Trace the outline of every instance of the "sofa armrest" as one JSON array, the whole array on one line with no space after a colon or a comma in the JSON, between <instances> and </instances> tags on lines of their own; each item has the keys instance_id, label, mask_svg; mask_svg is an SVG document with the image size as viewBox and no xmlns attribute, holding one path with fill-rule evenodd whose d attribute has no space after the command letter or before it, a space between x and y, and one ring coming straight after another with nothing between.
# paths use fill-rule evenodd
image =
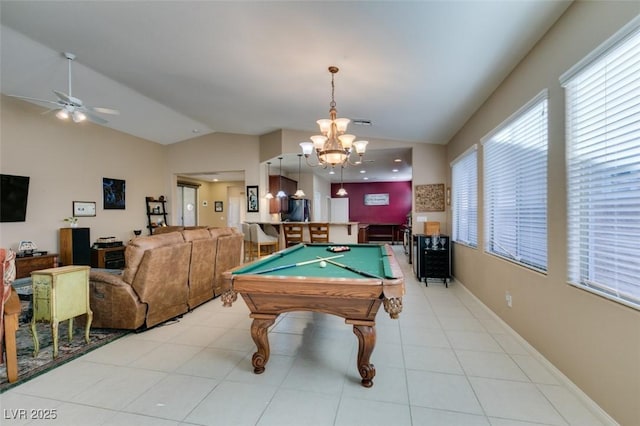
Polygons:
<instances>
[{"instance_id":1,"label":"sofa armrest","mask_svg":"<svg viewBox=\"0 0 640 426\"><path fill-rule=\"evenodd\" d=\"M101 328L138 329L144 324L147 310L147 305L141 302L139 297L132 286L123 280L123 275L111 273L104 271L90 271L90 305L93 312L92 327Z\"/></svg>"}]
</instances>

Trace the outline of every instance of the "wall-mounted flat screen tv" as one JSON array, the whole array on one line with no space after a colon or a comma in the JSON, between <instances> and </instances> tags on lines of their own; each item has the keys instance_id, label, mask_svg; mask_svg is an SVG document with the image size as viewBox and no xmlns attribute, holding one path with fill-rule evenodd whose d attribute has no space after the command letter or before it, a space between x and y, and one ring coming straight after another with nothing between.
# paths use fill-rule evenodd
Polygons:
<instances>
[{"instance_id":1,"label":"wall-mounted flat screen tv","mask_svg":"<svg viewBox=\"0 0 640 426\"><path fill-rule=\"evenodd\" d=\"M27 203L30 177L0 174L0 222L24 222L26 218Z\"/></svg>"}]
</instances>

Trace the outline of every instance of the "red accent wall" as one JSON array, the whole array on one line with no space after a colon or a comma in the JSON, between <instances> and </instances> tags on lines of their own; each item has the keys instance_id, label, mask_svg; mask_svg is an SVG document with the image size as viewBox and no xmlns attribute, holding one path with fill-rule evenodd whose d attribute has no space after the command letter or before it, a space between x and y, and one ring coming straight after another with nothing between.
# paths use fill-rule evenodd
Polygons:
<instances>
[{"instance_id":1,"label":"red accent wall","mask_svg":"<svg viewBox=\"0 0 640 426\"><path fill-rule=\"evenodd\" d=\"M406 215L411 211L412 195L412 181L406 182L385 182L363 183L344 183L344 187L348 194L345 198L349 198L349 220L364 223L387 223L402 224L406 222ZM389 194L389 205L377 206L364 206L364 194L385 194ZM331 184L331 193L336 194L341 184ZM338 198L335 194L331 196Z\"/></svg>"}]
</instances>

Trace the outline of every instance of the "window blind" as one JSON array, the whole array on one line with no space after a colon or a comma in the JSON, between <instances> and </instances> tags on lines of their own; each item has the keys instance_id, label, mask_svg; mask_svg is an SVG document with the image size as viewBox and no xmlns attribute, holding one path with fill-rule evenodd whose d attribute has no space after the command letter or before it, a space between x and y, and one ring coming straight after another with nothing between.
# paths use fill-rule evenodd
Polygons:
<instances>
[{"instance_id":1,"label":"window blind","mask_svg":"<svg viewBox=\"0 0 640 426\"><path fill-rule=\"evenodd\" d=\"M546 271L547 267L547 143L548 139L547 124L547 93L545 90L483 139L484 170L485 251L494 254L536 270Z\"/></svg>"},{"instance_id":2,"label":"window blind","mask_svg":"<svg viewBox=\"0 0 640 426\"><path fill-rule=\"evenodd\" d=\"M640 200L640 25L636 23L636 27L563 82L566 90L568 217L568 242L569 282L638 309L640 304Z\"/></svg>"},{"instance_id":3,"label":"window blind","mask_svg":"<svg viewBox=\"0 0 640 426\"><path fill-rule=\"evenodd\" d=\"M452 193L453 241L475 247L477 247L478 242L477 233L477 218L478 214L477 197L477 145L473 147L452 163Z\"/></svg>"}]
</instances>

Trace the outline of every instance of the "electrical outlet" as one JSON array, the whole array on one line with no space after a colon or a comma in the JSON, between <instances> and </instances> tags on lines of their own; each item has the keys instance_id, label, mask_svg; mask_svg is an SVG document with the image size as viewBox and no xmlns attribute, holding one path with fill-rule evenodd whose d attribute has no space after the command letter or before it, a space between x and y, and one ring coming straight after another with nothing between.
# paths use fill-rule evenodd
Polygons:
<instances>
[{"instance_id":1,"label":"electrical outlet","mask_svg":"<svg viewBox=\"0 0 640 426\"><path fill-rule=\"evenodd\" d=\"M505 298L507 306L511 308L512 306L512 298L511 294L507 291L505 294Z\"/></svg>"}]
</instances>

